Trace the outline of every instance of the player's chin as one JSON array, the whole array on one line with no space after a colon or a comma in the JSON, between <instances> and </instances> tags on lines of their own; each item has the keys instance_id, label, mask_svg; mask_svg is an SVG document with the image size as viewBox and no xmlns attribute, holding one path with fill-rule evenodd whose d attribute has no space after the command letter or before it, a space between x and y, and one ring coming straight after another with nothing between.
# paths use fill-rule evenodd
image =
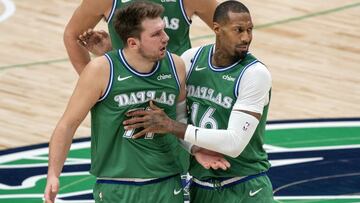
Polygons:
<instances>
[{"instance_id":1,"label":"player's chin","mask_svg":"<svg viewBox=\"0 0 360 203\"><path fill-rule=\"evenodd\" d=\"M247 48L246 50L236 50L236 55L238 55L240 59L242 59L246 57L248 53L248 52Z\"/></svg>"},{"instance_id":2,"label":"player's chin","mask_svg":"<svg viewBox=\"0 0 360 203\"><path fill-rule=\"evenodd\" d=\"M158 57L159 59L163 59L166 55L166 51L160 51Z\"/></svg>"}]
</instances>

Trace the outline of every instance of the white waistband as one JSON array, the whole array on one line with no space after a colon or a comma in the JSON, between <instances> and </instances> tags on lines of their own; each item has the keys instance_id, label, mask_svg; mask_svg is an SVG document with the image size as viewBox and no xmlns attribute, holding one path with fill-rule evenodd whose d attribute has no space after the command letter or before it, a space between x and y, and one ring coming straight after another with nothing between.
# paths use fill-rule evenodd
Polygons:
<instances>
[{"instance_id":1,"label":"white waistband","mask_svg":"<svg viewBox=\"0 0 360 203\"><path fill-rule=\"evenodd\" d=\"M204 186L213 188L221 186L224 186L240 180L247 177L248 176L245 176L241 177L234 177L220 182L216 184L215 184L211 182L202 181L197 179L193 177L192 181L202 186Z\"/></svg>"},{"instance_id":2,"label":"white waistband","mask_svg":"<svg viewBox=\"0 0 360 203\"><path fill-rule=\"evenodd\" d=\"M157 179L159 178L150 178L146 179L140 178L115 178L101 177L103 178L98 177L97 180L111 180L120 181L135 182L145 182Z\"/></svg>"}]
</instances>

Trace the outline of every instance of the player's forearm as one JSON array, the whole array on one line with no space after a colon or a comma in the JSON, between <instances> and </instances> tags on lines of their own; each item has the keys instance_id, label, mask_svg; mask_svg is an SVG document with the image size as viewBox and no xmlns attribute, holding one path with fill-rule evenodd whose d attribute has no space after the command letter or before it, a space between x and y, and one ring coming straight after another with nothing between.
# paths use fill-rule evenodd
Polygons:
<instances>
[{"instance_id":1,"label":"player's forearm","mask_svg":"<svg viewBox=\"0 0 360 203\"><path fill-rule=\"evenodd\" d=\"M177 121L171 120L170 120L168 124L166 124L168 129L167 131L172 134L173 134L177 137L181 139L184 139L185 131L186 133L187 124L182 123Z\"/></svg>"},{"instance_id":2,"label":"player's forearm","mask_svg":"<svg viewBox=\"0 0 360 203\"><path fill-rule=\"evenodd\" d=\"M67 127L59 124L56 127L50 141L49 148L49 159L48 176L51 177L59 177L65 162L67 154L70 148L74 131Z\"/></svg>"},{"instance_id":3,"label":"player's forearm","mask_svg":"<svg viewBox=\"0 0 360 203\"><path fill-rule=\"evenodd\" d=\"M90 60L90 55L86 49L80 45L78 44L77 39L73 34L65 32L64 35L64 44L66 48L69 58L77 73L80 75L82 71L89 62Z\"/></svg>"},{"instance_id":4,"label":"player's forearm","mask_svg":"<svg viewBox=\"0 0 360 203\"><path fill-rule=\"evenodd\" d=\"M232 157L236 157L240 155L247 145L252 137L253 133L254 133L259 122L254 116L241 112L232 112L229 121L228 125L228 129L207 129L188 125L184 138L184 140L198 146L227 155Z\"/></svg>"}]
</instances>

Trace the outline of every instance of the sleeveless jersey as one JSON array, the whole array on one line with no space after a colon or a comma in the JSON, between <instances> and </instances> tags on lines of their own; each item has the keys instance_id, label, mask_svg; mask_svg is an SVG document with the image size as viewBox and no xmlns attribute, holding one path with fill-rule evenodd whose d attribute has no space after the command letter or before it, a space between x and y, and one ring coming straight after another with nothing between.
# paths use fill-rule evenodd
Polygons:
<instances>
[{"instance_id":1,"label":"sleeveless jersey","mask_svg":"<svg viewBox=\"0 0 360 203\"><path fill-rule=\"evenodd\" d=\"M134 139L130 138L133 134L140 131L140 128L133 131L125 131L122 122L128 118L125 114L129 111L139 109L146 109L149 104L149 100L153 100L157 106L163 109L170 118L176 119L176 104L179 92L179 82L173 60L170 53L167 52L166 57L155 64L154 68L150 73L144 74L138 72L129 65L124 57L122 50L113 50L105 55L111 65L110 78L106 93L104 95L91 110L91 168L90 172L97 177L122 178L155 178L164 177L180 173L181 169L176 150L180 144L174 135L168 134L147 134L142 138Z\"/></svg>"},{"instance_id":2,"label":"sleeveless jersey","mask_svg":"<svg viewBox=\"0 0 360 203\"><path fill-rule=\"evenodd\" d=\"M191 48L191 44L189 36L189 31L191 20L187 16L183 4L183 0L151 0L151 2L157 3L162 5L165 9L162 17L165 24L165 31L170 38L168 44L167 48L170 52L175 54L180 55L185 51ZM108 28L110 35L112 43L114 49L118 49L123 47L123 43L121 39L116 32L113 23L115 16L115 12L116 10L125 6L135 0L114 0L112 10L109 16L108 23Z\"/></svg>"},{"instance_id":3,"label":"sleeveless jersey","mask_svg":"<svg viewBox=\"0 0 360 203\"><path fill-rule=\"evenodd\" d=\"M228 67L220 68L215 68L211 63L211 58L213 51L213 45L208 45L199 49L193 60L194 60L187 78L187 105L189 113L188 123L198 127L216 129L227 129L227 126L231 111L238 95L238 88L242 75L247 68L251 68L251 65L259 62L255 57L249 54L242 60ZM265 171L270 167L265 150L263 148L265 127L268 107L267 105L263 111L261 119L253 136L249 143L244 150L238 157L234 158L226 156L226 159L230 162L231 167L225 171L221 170L206 170L192 157L190 165L190 174L198 179L203 180L210 178L245 176L259 173Z\"/></svg>"}]
</instances>

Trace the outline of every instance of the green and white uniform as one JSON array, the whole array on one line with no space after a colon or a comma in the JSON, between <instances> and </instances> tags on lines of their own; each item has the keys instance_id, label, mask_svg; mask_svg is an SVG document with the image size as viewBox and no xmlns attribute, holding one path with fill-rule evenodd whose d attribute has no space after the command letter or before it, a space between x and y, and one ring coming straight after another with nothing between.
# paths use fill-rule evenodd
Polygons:
<instances>
[{"instance_id":1,"label":"green and white uniform","mask_svg":"<svg viewBox=\"0 0 360 203\"><path fill-rule=\"evenodd\" d=\"M170 52L175 54L180 55L185 51L191 48L191 44L189 36L189 30L191 22L186 13L183 4L183 0L151 0L151 2L157 3L162 5L165 9L162 17L165 23L165 30L170 39L169 40L167 48ZM113 47L116 49L122 48L123 44L122 41L116 32L113 25L114 17L116 9L122 8L135 0L128 0L124 4L122 0L114 0L113 3L112 9L107 21L108 23L108 27Z\"/></svg>"},{"instance_id":2,"label":"green and white uniform","mask_svg":"<svg viewBox=\"0 0 360 203\"><path fill-rule=\"evenodd\" d=\"M134 178L138 181L142 179L153 180L157 178L162 178L174 176L180 181L179 176L177 176L182 170L178 157L179 143L176 137L170 134L163 135L151 134L147 134L144 138L132 139L131 136L140 130L130 131L125 131L122 122L127 119L126 112L140 108L144 109L148 108L149 100L155 101L156 105L163 109L172 118L176 119L176 105L180 89L179 81L171 54L167 52L166 57L155 64L153 70L149 73L139 73L128 64L121 50L114 50L105 54L110 64L110 80L105 94L100 98L98 102L91 110L91 168L90 172L100 180L127 180L124 182L131 182ZM172 195L172 189L168 195ZM131 202L128 198L126 202Z\"/></svg>"},{"instance_id":3,"label":"green and white uniform","mask_svg":"<svg viewBox=\"0 0 360 203\"><path fill-rule=\"evenodd\" d=\"M246 202L264 202L272 198L272 186L265 173L269 169L270 165L266 152L263 148L266 119L269 105L268 103L262 108L262 117L250 141L242 152L238 157L234 158L226 156L226 159L230 162L231 167L225 171L221 170L204 169L192 156L189 171L194 178L194 182L190 191L190 197L192 202L240 202L240 200ZM227 67L216 67L211 64L211 60L213 51L213 45L208 45L198 49L196 53L191 56L191 63L184 61L188 67L190 63L191 67L187 75L187 107L189 111L188 123L201 128L220 129L227 129L230 115L238 99L240 82L245 72L260 63L253 55L249 54L242 60L235 63ZM243 197L245 191L250 191L259 187L263 189L257 197L264 198L263 201L252 197L253 201L249 196ZM227 182L231 182L227 187Z\"/></svg>"}]
</instances>

